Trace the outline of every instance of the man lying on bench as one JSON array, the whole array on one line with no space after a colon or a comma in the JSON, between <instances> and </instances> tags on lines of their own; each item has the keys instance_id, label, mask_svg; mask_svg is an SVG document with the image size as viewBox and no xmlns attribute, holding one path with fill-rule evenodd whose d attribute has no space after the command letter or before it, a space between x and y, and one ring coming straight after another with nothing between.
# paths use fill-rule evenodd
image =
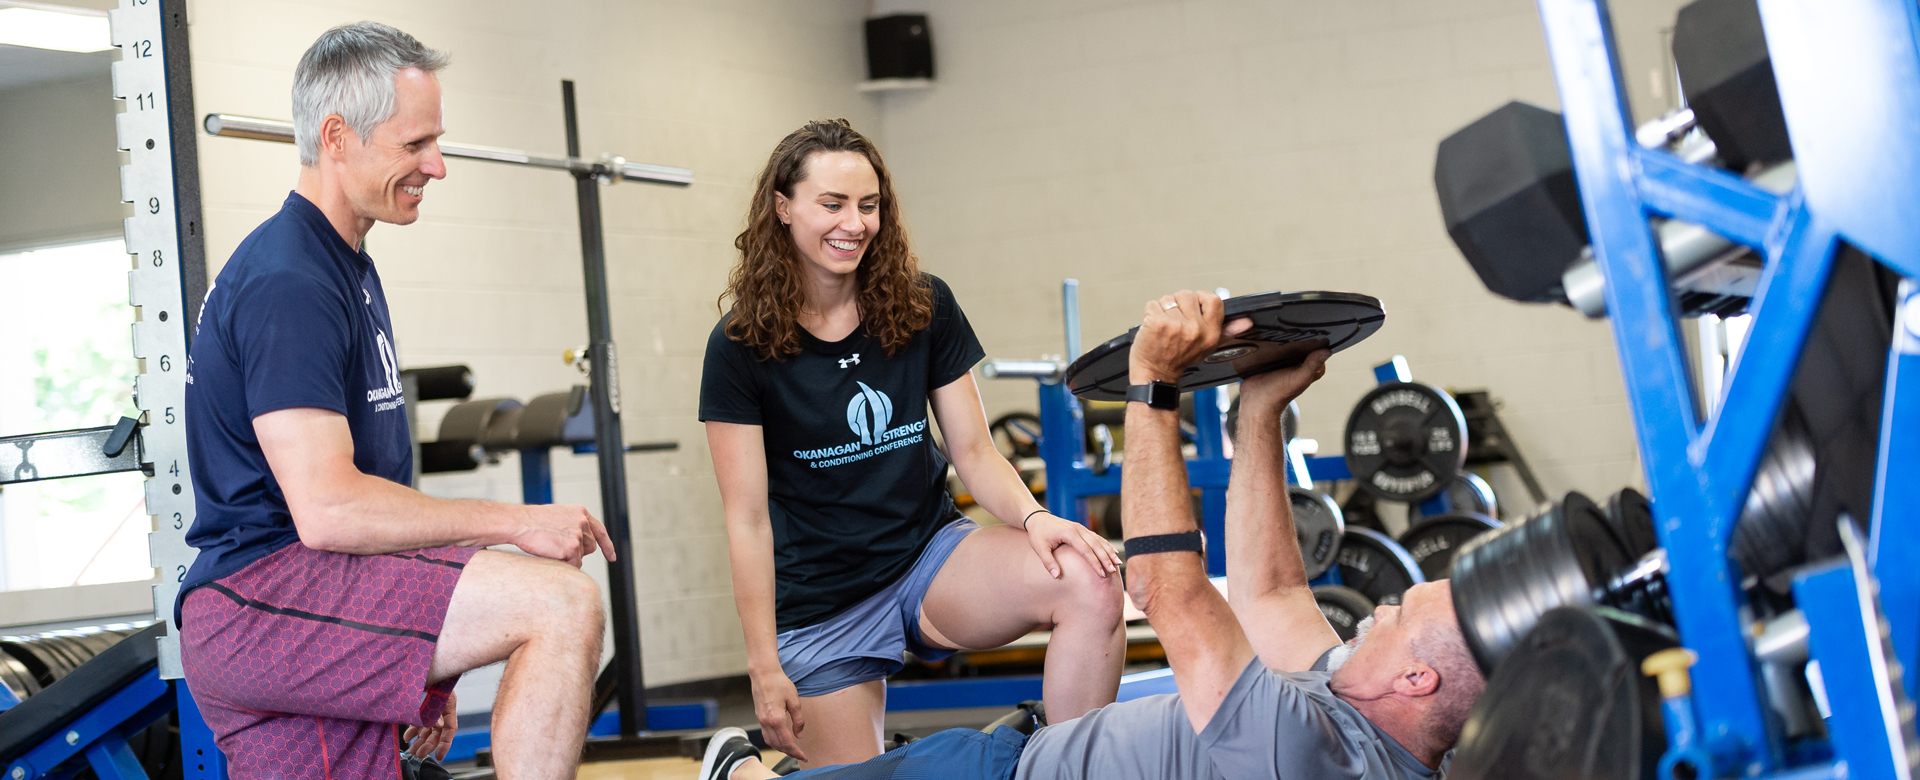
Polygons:
<instances>
[{"instance_id":1,"label":"man lying on bench","mask_svg":"<svg viewBox=\"0 0 1920 780\"><path fill-rule=\"evenodd\" d=\"M1292 525L1284 475L1280 417L1289 402L1321 376L1329 353L1321 351L1297 368L1253 376L1242 384L1240 425L1225 517L1230 605L1207 580L1179 445L1177 409L1129 403L1126 422L1128 456L1123 475L1123 521L1128 548L1127 585L1134 602L1145 611L1167 653L1179 693L1113 704L1025 736L1005 726L990 733L961 729L945 731L858 765L804 770L786 777L809 780L936 777L988 780L1054 778L1430 778L1437 774L1485 683L1462 639L1445 580L1410 588L1401 604L1380 606L1360 627L1360 635L1343 646L1318 609L1308 584ZM1183 369L1210 352L1223 334L1220 300L1205 293L1183 292L1149 302L1130 354L1130 383L1175 382ZM712 738L702 769L701 780L762 780L773 777L741 730L728 729ZM1247 327L1237 320L1223 328L1229 335Z\"/></svg>"}]
</instances>

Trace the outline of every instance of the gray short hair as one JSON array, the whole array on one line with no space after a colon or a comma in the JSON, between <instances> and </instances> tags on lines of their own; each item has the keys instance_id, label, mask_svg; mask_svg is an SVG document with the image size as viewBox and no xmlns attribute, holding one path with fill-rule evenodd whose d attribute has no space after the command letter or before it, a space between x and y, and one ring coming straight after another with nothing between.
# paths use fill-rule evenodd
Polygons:
<instances>
[{"instance_id":1,"label":"gray short hair","mask_svg":"<svg viewBox=\"0 0 1920 780\"><path fill-rule=\"evenodd\" d=\"M296 69L292 97L292 114L301 165L313 166L318 160L318 137L323 119L335 113L367 144L374 126L389 119L394 112L396 72L413 67L432 74L448 66L449 55L429 48L405 32L377 22L364 21L329 29L305 52Z\"/></svg>"},{"instance_id":2,"label":"gray short hair","mask_svg":"<svg viewBox=\"0 0 1920 780\"><path fill-rule=\"evenodd\" d=\"M1441 744L1453 744L1457 741L1474 705L1485 690L1486 680L1451 615L1425 621L1427 625L1409 642L1408 650L1413 657L1425 663L1439 674L1441 685L1425 723L1429 736Z\"/></svg>"}]
</instances>

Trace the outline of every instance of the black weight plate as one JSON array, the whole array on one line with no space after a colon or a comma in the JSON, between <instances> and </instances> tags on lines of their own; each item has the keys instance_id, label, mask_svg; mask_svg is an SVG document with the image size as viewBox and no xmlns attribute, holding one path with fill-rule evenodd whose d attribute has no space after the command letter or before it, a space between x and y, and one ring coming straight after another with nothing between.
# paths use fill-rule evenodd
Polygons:
<instances>
[{"instance_id":1,"label":"black weight plate","mask_svg":"<svg viewBox=\"0 0 1920 780\"><path fill-rule=\"evenodd\" d=\"M70 656L76 659L75 670L91 659L96 653L91 644L76 634L68 633L62 633L49 638L59 640L67 650Z\"/></svg>"},{"instance_id":2,"label":"black weight plate","mask_svg":"<svg viewBox=\"0 0 1920 780\"><path fill-rule=\"evenodd\" d=\"M55 642L67 652L70 658L74 659L76 669L92 658L95 652L91 646L77 635L73 634L62 633L47 636L46 641Z\"/></svg>"},{"instance_id":3,"label":"black weight plate","mask_svg":"<svg viewBox=\"0 0 1920 780\"><path fill-rule=\"evenodd\" d=\"M1298 365L1311 353L1324 348L1338 352L1369 337L1383 325L1385 314L1380 302L1372 297L1351 292L1270 292L1225 299L1224 316L1229 320L1240 317L1252 318L1254 325L1239 335L1227 338L1200 363L1188 367L1179 379L1182 393L1226 384L1248 376ZM1086 352L1068 366L1065 379L1071 391L1083 399L1124 401L1128 379L1128 357L1137 327Z\"/></svg>"},{"instance_id":4,"label":"black weight plate","mask_svg":"<svg viewBox=\"0 0 1920 780\"><path fill-rule=\"evenodd\" d=\"M1364 395L1348 419L1345 436L1345 460L1360 487L1383 499L1414 503L1430 498L1448 487L1464 466L1466 454L1466 423L1457 403L1445 392L1430 385L1407 382L1383 383Z\"/></svg>"},{"instance_id":5,"label":"black weight plate","mask_svg":"<svg viewBox=\"0 0 1920 780\"><path fill-rule=\"evenodd\" d=\"M1016 411L1002 415L990 424L989 431L998 452L1011 461L1021 458L1038 457L1041 426L1039 418L1033 413Z\"/></svg>"},{"instance_id":6,"label":"black weight plate","mask_svg":"<svg viewBox=\"0 0 1920 780\"><path fill-rule=\"evenodd\" d=\"M49 635L44 635L35 641L35 647L45 652L51 652L59 654L62 662L65 666L66 670L62 677L76 669L85 662L86 657L82 649L70 640L64 637Z\"/></svg>"},{"instance_id":7,"label":"black weight plate","mask_svg":"<svg viewBox=\"0 0 1920 780\"><path fill-rule=\"evenodd\" d=\"M1571 491L1545 511L1469 541L1456 553L1452 574L1452 596L1463 637L1483 670L1494 672L1541 615L1559 606L1592 604L1596 591L1631 561L1603 513L1581 493Z\"/></svg>"},{"instance_id":8,"label":"black weight plate","mask_svg":"<svg viewBox=\"0 0 1920 780\"><path fill-rule=\"evenodd\" d=\"M1790 405L1782 414L1763 454L1731 539L1730 552L1746 574L1763 578L1803 562L1805 558L1805 539L1814 508L1814 496L1818 471L1815 446L1803 416L1796 405Z\"/></svg>"},{"instance_id":9,"label":"black weight plate","mask_svg":"<svg viewBox=\"0 0 1920 780\"><path fill-rule=\"evenodd\" d=\"M1627 549L1628 555L1636 560L1659 546L1650 504L1646 496L1631 488L1623 488L1609 498L1606 513Z\"/></svg>"},{"instance_id":10,"label":"black weight plate","mask_svg":"<svg viewBox=\"0 0 1920 780\"><path fill-rule=\"evenodd\" d=\"M1468 512L1460 512L1423 519L1397 539L1418 564L1427 580L1431 581L1450 577L1455 555L1469 540L1501 527L1501 522L1487 515Z\"/></svg>"},{"instance_id":11,"label":"black weight plate","mask_svg":"<svg viewBox=\"0 0 1920 780\"><path fill-rule=\"evenodd\" d=\"M22 642L0 642L0 651L27 669L37 685L43 688L54 681L55 677L46 660L39 657L30 646Z\"/></svg>"},{"instance_id":12,"label":"black weight plate","mask_svg":"<svg viewBox=\"0 0 1920 780\"><path fill-rule=\"evenodd\" d=\"M1354 489L1349 494L1342 506L1343 515L1348 527L1364 527L1385 533L1386 528L1377 511L1377 497L1371 493L1360 489Z\"/></svg>"},{"instance_id":13,"label":"black weight plate","mask_svg":"<svg viewBox=\"0 0 1920 780\"><path fill-rule=\"evenodd\" d=\"M1367 528L1348 528L1343 537L1337 560L1342 584L1359 591L1376 604L1398 604L1402 593L1412 586L1427 581L1418 565L1404 548L1385 534Z\"/></svg>"},{"instance_id":14,"label":"black weight plate","mask_svg":"<svg viewBox=\"0 0 1920 780\"><path fill-rule=\"evenodd\" d=\"M89 658L96 656L110 648L122 638L106 631L92 631L73 637L88 648L92 654Z\"/></svg>"},{"instance_id":15,"label":"black weight plate","mask_svg":"<svg viewBox=\"0 0 1920 780\"><path fill-rule=\"evenodd\" d=\"M1311 589L1321 612L1343 642L1352 640L1356 636L1358 624L1372 613L1375 605L1362 593L1349 587L1334 585L1319 585Z\"/></svg>"},{"instance_id":16,"label":"black weight plate","mask_svg":"<svg viewBox=\"0 0 1920 780\"><path fill-rule=\"evenodd\" d=\"M0 681L4 681L18 698L24 699L38 692L41 687L35 677L24 664L9 655L0 654Z\"/></svg>"},{"instance_id":17,"label":"black weight plate","mask_svg":"<svg viewBox=\"0 0 1920 780\"><path fill-rule=\"evenodd\" d=\"M1463 728L1447 775L1454 780L1624 780L1658 777L1657 765L1666 747L1656 682L1640 672L1640 663L1652 653L1678 645L1670 631L1636 617L1604 608L1564 607L1548 611L1489 680Z\"/></svg>"},{"instance_id":18,"label":"black weight plate","mask_svg":"<svg viewBox=\"0 0 1920 780\"><path fill-rule=\"evenodd\" d=\"M78 666L65 649L58 646L47 637L38 637L25 645L48 668L54 682L64 677Z\"/></svg>"},{"instance_id":19,"label":"black weight plate","mask_svg":"<svg viewBox=\"0 0 1920 780\"><path fill-rule=\"evenodd\" d=\"M1339 506L1329 495L1311 489L1298 486L1290 486L1289 490L1293 521L1307 579L1311 580L1319 577L1334 565L1344 530L1344 520Z\"/></svg>"},{"instance_id":20,"label":"black weight plate","mask_svg":"<svg viewBox=\"0 0 1920 780\"><path fill-rule=\"evenodd\" d=\"M1499 515L1497 501L1491 487L1483 478L1470 472L1462 472L1454 477L1444 492L1450 508L1444 514L1473 514L1495 517ZM1422 508L1426 501L1408 506L1408 528L1416 526L1427 517Z\"/></svg>"}]
</instances>

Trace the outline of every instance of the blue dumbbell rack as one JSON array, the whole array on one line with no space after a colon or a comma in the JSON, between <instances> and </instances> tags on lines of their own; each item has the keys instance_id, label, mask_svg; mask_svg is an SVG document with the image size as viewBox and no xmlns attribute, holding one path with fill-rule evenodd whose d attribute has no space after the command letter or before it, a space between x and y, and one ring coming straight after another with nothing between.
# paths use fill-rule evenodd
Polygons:
<instances>
[{"instance_id":1,"label":"blue dumbbell rack","mask_svg":"<svg viewBox=\"0 0 1920 780\"><path fill-rule=\"evenodd\" d=\"M1539 0L1593 250L1607 279L1607 302L1653 500L1657 531L1670 559L1669 587L1682 642L1702 658L1691 670L1693 696L1667 702L1670 742L1662 777L1684 758L1704 777L1912 778L1912 675L1897 685L1900 668L1914 669L1920 645L1920 382L1920 313L1915 281L1920 269L1920 4L1895 0L1758 0L1800 178L1795 190L1778 196L1721 170L1691 164L1636 144L1604 0ZM1842 241L1903 275L1894 346L1888 359L1874 509L1867 538L1849 546L1849 561L1799 573L1794 586L1830 710L1827 746L1788 745L1771 719L1748 645L1738 573L1728 557L1728 543ZM1650 215L1695 222L1762 253L1767 263L1751 307L1755 319L1746 347L1730 372L1718 412L1704 419L1695 410L1693 386Z\"/></svg>"}]
</instances>

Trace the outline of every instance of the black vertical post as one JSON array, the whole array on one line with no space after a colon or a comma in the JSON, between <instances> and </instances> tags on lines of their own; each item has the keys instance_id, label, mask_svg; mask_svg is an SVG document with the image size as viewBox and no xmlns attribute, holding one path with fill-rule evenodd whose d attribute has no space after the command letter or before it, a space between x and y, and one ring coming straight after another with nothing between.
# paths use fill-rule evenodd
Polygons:
<instances>
[{"instance_id":1,"label":"black vertical post","mask_svg":"<svg viewBox=\"0 0 1920 780\"><path fill-rule=\"evenodd\" d=\"M575 170L589 329L590 390L595 416L595 433L603 519L619 560L607 562L614 649L615 694L622 738L636 736L647 728L643 667L631 554L632 550L617 362L611 330L597 170ZM573 82L563 79L562 86L568 157L581 158Z\"/></svg>"},{"instance_id":2,"label":"black vertical post","mask_svg":"<svg viewBox=\"0 0 1920 780\"><path fill-rule=\"evenodd\" d=\"M182 302L185 308L180 322L190 346L208 284L202 223L199 172L197 160L197 132L190 67L186 0L161 0L162 34L169 114L169 138L174 180L175 214L178 241L177 266L181 275Z\"/></svg>"}]
</instances>

